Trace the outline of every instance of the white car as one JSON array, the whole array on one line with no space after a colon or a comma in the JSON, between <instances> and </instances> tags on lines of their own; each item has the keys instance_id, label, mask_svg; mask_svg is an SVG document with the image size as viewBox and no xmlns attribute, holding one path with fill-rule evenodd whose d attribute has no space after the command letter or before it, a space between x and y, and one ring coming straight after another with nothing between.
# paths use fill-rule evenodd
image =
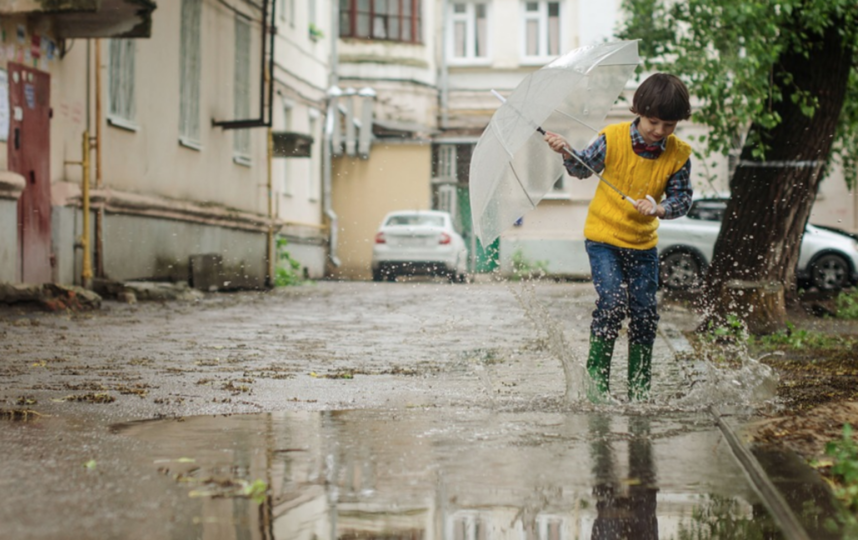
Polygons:
<instances>
[{"instance_id":1,"label":"white car","mask_svg":"<svg viewBox=\"0 0 858 540\"><path fill-rule=\"evenodd\" d=\"M727 205L727 198L703 198L694 201L691 209L686 216L673 220L663 220L657 230L659 238L658 246L660 262L660 284L670 289L689 289L699 285L712 259L714 246L720 230L722 217ZM808 225L803 237L796 274L800 284L824 290L835 291L858 283L858 243L851 235L831 229Z\"/></svg>"},{"instance_id":2,"label":"white car","mask_svg":"<svg viewBox=\"0 0 858 540\"><path fill-rule=\"evenodd\" d=\"M386 215L375 237L372 259L372 275L374 281L395 281L397 275L439 275L448 277L452 282L462 282L466 280L468 254L464 240L454 228L451 216L447 211L396 211Z\"/></svg>"}]
</instances>

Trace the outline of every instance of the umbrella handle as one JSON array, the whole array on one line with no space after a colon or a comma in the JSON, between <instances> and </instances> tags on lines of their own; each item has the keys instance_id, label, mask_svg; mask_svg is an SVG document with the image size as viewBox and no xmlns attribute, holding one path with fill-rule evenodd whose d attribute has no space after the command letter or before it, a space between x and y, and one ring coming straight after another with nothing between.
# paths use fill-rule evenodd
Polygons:
<instances>
[{"instance_id":1,"label":"umbrella handle","mask_svg":"<svg viewBox=\"0 0 858 540\"><path fill-rule=\"evenodd\" d=\"M653 209L649 213L649 215L655 215L657 210L656 209L658 204L655 200L651 195L645 195L646 199L650 201L653 205Z\"/></svg>"}]
</instances>

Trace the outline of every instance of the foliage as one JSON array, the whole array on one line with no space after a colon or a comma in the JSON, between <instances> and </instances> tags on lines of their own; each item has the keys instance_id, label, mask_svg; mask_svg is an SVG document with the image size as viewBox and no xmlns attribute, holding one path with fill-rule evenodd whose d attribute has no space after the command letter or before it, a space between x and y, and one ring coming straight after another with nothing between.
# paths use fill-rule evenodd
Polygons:
<instances>
[{"instance_id":1,"label":"foliage","mask_svg":"<svg viewBox=\"0 0 858 540\"><path fill-rule=\"evenodd\" d=\"M308 28L309 36L311 40L315 41L324 37L324 32L320 29L314 24L310 23Z\"/></svg>"},{"instance_id":2,"label":"foliage","mask_svg":"<svg viewBox=\"0 0 858 540\"><path fill-rule=\"evenodd\" d=\"M747 327L738 315L730 313L722 324L719 325L710 320L708 328L709 328L710 339L722 341L727 340L738 342L743 342L747 341L748 337Z\"/></svg>"},{"instance_id":3,"label":"foliage","mask_svg":"<svg viewBox=\"0 0 858 540\"><path fill-rule=\"evenodd\" d=\"M809 59L814 53L815 39L808 39L835 28L845 40L848 54L855 56L858 49L858 10L854 10L854 0L770 0L685 0L681 2L662 0L624 0L623 6L629 16L618 35L625 39L640 39L645 69L673 72L683 78L699 101L692 120L711 127L709 134L700 138L710 152L726 154L732 149L742 147L751 148L754 158L763 159L769 149L760 129L746 134L748 126L755 124L765 129L772 129L783 121L773 105L788 99L800 107L805 116L812 117L819 106L819 97L811 95L794 75L779 69L779 61L784 55L798 53ZM835 152L844 160L846 179L854 180L856 155L847 153L858 145L858 74L853 67L845 103L836 131Z\"/></svg>"},{"instance_id":4,"label":"foliage","mask_svg":"<svg viewBox=\"0 0 858 540\"><path fill-rule=\"evenodd\" d=\"M858 519L856 515L858 511L858 446L855 442L851 425L847 423L843 427L841 440L832 441L827 444L825 451L826 455L832 458L830 473L833 479L833 491L835 495L845 506L847 510L838 517L849 530L858 530Z\"/></svg>"},{"instance_id":5,"label":"foliage","mask_svg":"<svg viewBox=\"0 0 858 540\"><path fill-rule=\"evenodd\" d=\"M746 324L735 314L728 314L726 318L717 323L715 319L710 319L699 333L695 345L696 352L700 357L714 364L734 363L748 356L749 335Z\"/></svg>"},{"instance_id":6,"label":"foliage","mask_svg":"<svg viewBox=\"0 0 858 540\"><path fill-rule=\"evenodd\" d=\"M275 270L275 287L298 285L304 281L300 273L300 263L291 257L290 253L285 249L288 244L287 238L277 237L276 242L276 250L278 263Z\"/></svg>"},{"instance_id":7,"label":"foliage","mask_svg":"<svg viewBox=\"0 0 858 540\"><path fill-rule=\"evenodd\" d=\"M514 280L528 279L545 276L547 272L548 261L542 261L530 262L519 249L513 254L512 261L513 276L510 278Z\"/></svg>"},{"instance_id":8,"label":"foliage","mask_svg":"<svg viewBox=\"0 0 858 540\"><path fill-rule=\"evenodd\" d=\"M752 341L763 349L773 349L783 347L788 347L792 349L832 349L844 346L850 347L852 343L851 340L845 340L841 337L828 335L824 333L812 331L805 329L797 329L793 323L787 322L787 329L770 335L754 337Z\"/></svg>"},{"instance_id":9,"label":"foliage","mask_svg":"<svg viewBox=\"0 0 858 540\"><path fill-rule=\"evenodd\" d=\"M836 310L835 314L837 318L844 319L858 319L858 290L853 289L853 290L846 292L841 292L836 299Z\"/></svg>"},{"instance_id":10,"label":"foliage","mask_svg":"<svg viewBox=\"0 0 858 540\"><path fill-rule=\"evenodd\" d=\"M267 495L268 485L265 481L258 479L251 483L246 483L242 488L241 493L255 502L255 503L260 504L264 502Z\"/></svg>"}]
</instances>

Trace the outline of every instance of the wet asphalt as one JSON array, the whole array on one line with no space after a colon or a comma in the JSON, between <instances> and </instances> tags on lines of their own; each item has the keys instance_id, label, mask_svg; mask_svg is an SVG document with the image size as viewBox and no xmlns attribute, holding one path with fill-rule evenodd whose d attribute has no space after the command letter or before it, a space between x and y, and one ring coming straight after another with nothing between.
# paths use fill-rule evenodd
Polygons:
<instances>
[{"instance_id":1,"label":"wet asphalt","mask_svg":"<svg viewBox=\"0 0 858 540\"><path fill-rule=\"evenodd\" d=\"M0 538L398 539L748 538L776 534L765 507L712 420L709 408L725 393L696 394L687 370L676 358L685 352L681 332L695 327L696 315L681 306L664 307L654 361L654 404L645 406L624 403L622 351L611 380L618 403L597 407L572 399L587 349L589 320L595 299L591 283L520 282L446 283L437 280L392 283L322 282L268 292L209 294L201 301L127 304L108 302L98 312L49 314L11 306L0 311L0 410L0 452L5 457L0 473ZM717 402L743 420L754 407Z\"/></svg>"}]
</instances>

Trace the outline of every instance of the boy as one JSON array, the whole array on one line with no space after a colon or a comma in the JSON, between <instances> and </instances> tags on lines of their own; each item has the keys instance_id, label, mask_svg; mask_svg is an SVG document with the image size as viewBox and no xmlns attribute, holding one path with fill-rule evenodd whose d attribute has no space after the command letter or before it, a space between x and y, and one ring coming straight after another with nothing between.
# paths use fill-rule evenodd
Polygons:
<instances>
[{"instance_id":1,"label":"boy","mask_svg":"<svg viewBox=\"0 0 858 540\"><path fill-rule=\"evenodd\" d=\"M688 213L693 193L690 183L690 146L673 135L677 122L690 118L690 102L687 87L674 75L657 73L646 79L635 92L631 110L637 117L634 121L607 126L587 149L575 152L578 158L635 201L633 206L601 181L589 206L584 232L593 281L598 296L591 326L587 370L593 380L595 393L590 400L599 401L609 393L609 378L614 345L624 318L629 314L628 391L630 401L648 399L651 385L651 361L658 320L656 293L658 286L657 219L674 219ZM553 150L563 155L565 166L569 174L581 178L588 178L592 173L565 150L568 146L564 138L549 131L544 139ZM647 199L649 194L656 202Z\"/></svg>"}]
</instances>

